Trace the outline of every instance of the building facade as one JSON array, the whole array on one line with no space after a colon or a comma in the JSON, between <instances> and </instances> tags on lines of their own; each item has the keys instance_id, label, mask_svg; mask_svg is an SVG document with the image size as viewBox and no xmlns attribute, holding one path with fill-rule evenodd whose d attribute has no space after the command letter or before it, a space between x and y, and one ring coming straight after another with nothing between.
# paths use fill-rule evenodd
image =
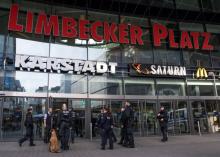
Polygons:
<instances>
[{"instance_id":1,"label":"building facade","mask_svg":"<svg viewBox=\"0 0 220 157\"><path fill-rule=\"evenodd\" d=\"M220 123L219 118L220 104L220 3L216 0L165 0L157 1L149 0L145 1L121 0L77 0L69 1L47 0L41 1L11 0L1 0L0 5L0 126L0 140L8 140L20 137L24 132L24 116L28 107L33 105L34 113L36 138L42 138L43 132L43 115L50 106L55 110L60 109L62 104L66 103L69 108L74 108L78 115L78 125L84 137L90 137L91 131L91 124L95 124L95 118L103 106L108 106L112 110L115 126L115 132L119 134L120 124L119 117L120 109L125 101L129 101L135 110L134 121L134 131L136 136L142 136L159 135L159 130L156 115L161 105L165 107L169 115L168 130L170 135L209 133L215 133L219 132Z\"/></svg>"}]
</instances>

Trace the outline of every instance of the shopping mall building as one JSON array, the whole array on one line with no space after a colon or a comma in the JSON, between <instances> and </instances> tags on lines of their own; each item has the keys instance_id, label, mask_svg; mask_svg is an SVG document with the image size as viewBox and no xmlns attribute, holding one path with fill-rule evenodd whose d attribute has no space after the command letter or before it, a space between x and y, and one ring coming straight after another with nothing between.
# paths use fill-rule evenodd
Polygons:
<instances>
[{"instance_id":1,"label":"shopping mall building","mask_svg":"<svg viewBox=\"0 0 220 157\"><path fill-rule=\"evenodd\" d=\"M120 122L119 117L120 109L125 101L129 101L134 109L134 130L135 136L151 136L160 134L157 121L155 116L161 106L165 106L169 116L168 125L169 135L174 135L216 133L220 131L220 44L220 0L86 0L1 0L0 5L0 126L0 140L14 140L22 135L25 131L23 126L25 114L28 107L32 106L35 123L35 137L41 140L43 132L43 115L50 106L56 111L65 103L76 111L78 118L77 125L83 136L88 138L91 134L95 135L95 130L90 130L95 123L98 114L103 106L110 107L113 115L116 134L119 134Z\"/></svg>"}]
</instances>

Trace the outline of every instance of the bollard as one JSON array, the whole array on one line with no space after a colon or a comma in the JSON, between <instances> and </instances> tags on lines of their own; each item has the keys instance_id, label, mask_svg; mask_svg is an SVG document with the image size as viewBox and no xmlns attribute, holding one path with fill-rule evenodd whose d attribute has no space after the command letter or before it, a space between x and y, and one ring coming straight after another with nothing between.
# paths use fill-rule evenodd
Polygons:
<instances>
[{"instance_id":1,"label":"bollard","mask_svg":"<svg viewBox=\"0 0 220 157\"><path fill-rule=\"evenodd\" d=\"M201 122L197 121L198 127L199 135L202 136L200 127L200 123Z\"/></svg>"},{"instance_id":2,"label":"bollard","mask_svg":"<svg viewBox=\"0 0 220 157\"><path fill-rule=\"evenodd\" d=\"M92 123L90 123L90 141L92 141Z\"/></svg>"}]
</instances>

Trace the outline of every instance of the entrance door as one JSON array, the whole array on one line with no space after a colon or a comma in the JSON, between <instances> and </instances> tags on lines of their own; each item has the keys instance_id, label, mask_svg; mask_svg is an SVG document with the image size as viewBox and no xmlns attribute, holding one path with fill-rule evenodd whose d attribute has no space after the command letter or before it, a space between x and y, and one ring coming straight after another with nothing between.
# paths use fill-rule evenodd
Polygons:
<instances>
[{"instance_id":1,"label":"entrance door","mask_svg":"<svg viewBox=\"0 0 220 157\"><path fill-rule=\"evenodd\" d=\"M188 133L190 132L189 125L189 116L187 108L187 103L186 101L178 100L168 100L164 101L160 101L160 106L164 106L168 114L168 133L173 134L181 134Z\"/></svg>"},{"instance_id":2,"label":"entrance door","mask_svg":"<svg viewBox=\"0 0 220 157\"><path fill-rule=\"evenodd\" d=\"M24 99L20 98L14 98L9 97L5 98L2 98L1 101L1 137L5 139L14 138L16 138L22 135L22 131L23 129L22 125L23 109L23 105Z\"/></svg>"},{"instance_id":3,"label":"entrance door","mask_svg":"<svg viewBox=\"0 0 220 157\"><path fill-rule=\"evenodd\" d=\"M141 118L141 123L142 135L145 136L152 135L156 135L158 131L157 121L156 116L156 102L154 101L140 101L141 111L142 111L141 114L142 115Z\"/></svg>"},{"instance_id":4,"label":"entrance door","mask_svg":"<svg viewBox=\"0 0 220 157\"><path fill-rule=\"evenodd\" d=\"M3 98L0 97L0 128L2 128L3 112ZM0 141L2 138L2 129L0 129Z\"/></svg>"},{"instance_id":5,"label":"entrance door","mask_svg":"<svg viewBox=\"0 0 220 157\"><path fill-rule=\"evenodd\" d=\"M68 102L68 109L73 108L73 109L76 113L76 119L75 124L76 128L75 133L76 133L76 137L84 137L85 135L85 105L86 103L84 99L69 99Z\"/></svg>"},{"instance_id":6,"label":"entrance door","mask_svg":"<svg viewBox=\"0 0 220 157\"><path fill-rule=\"evenodd\" d=\"M194 130L199 133L200 130L201 132L202 133L208 133L209 131L209 129L208 116L206 108L205 101L191 101L192 108L193 120L194 126Z\"/></svg>"}]
</instances>

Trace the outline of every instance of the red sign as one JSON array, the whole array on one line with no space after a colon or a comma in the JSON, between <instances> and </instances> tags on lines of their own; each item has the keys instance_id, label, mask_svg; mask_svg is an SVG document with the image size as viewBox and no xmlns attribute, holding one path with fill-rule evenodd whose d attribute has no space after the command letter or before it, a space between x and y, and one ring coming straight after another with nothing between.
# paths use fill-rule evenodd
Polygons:
<instances>
[{"instance_id":1,"label":"red sign","mask_svg":"<svg viewBox=\"0 0 220 157\"><path fill-rule=\"evenodd\" d=\"M48 36L52 35L56 37L60 36L67 38L78 38L82 40L86 40L91 38L99 42L103 40L107 42L111 42L125 44L132 44L145 45L142 38L144 34L142 28L138 26L123 23L119 24L97 21L93 22L88 20L76 20L70 17L61 17L61 18L57 15L53 15L47 16L44 12L38 13L35 27L33 23L34 17L34 13L28 10L26 14L26 24L19 24L18 20L19 12L19 8L18 4L13 4L10 9L8 24L8 30L13 31L24 32L29 33L42 34ZM168 29L163 25L155 23L153 26L153 30L154 46L161 46L161 40L165 39L165 40L169 41L170 48L181 48L209 50L213 50L213 45L209 45L209 41L211 34L207 32L192 32L182 31L181 34L180 42L175 41L173 29ZM199 46L199 38L203 38L203 44ZM97 32L100 27L103 31L101 32Z\"/></svg>"}]
</instances>

